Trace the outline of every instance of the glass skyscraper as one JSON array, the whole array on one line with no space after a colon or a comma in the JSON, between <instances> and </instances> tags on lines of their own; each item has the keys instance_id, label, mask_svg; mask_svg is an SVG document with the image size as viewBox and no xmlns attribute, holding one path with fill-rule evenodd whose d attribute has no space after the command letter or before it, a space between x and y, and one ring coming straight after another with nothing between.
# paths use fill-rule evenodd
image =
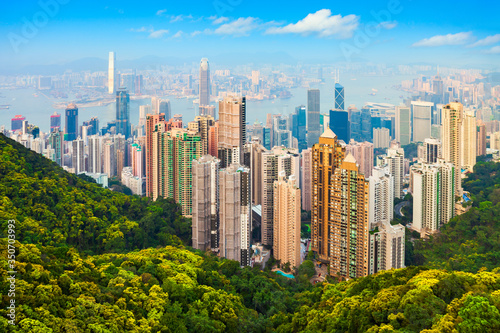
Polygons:
<instances>
[{"instance_id":1,"label":"glass skyscraper","mask_svg":"<svg viewBox=\"0 0 500 333\"><path fill-rule=\"evenodd\" d=\"M116 133L125 135L125 139L126 138L130 137L130 116L129 103L130 101L128 91L123 89L121 89L116 91Z\"/></svg>"},{"instance_id":2,"label":"glass skyscraper","mask_svg":"<svg viewBox=\"0 0 500 333\"><path fill-rule=\"evenodd\" d=\"M303 149L307 149L306 132L306 106L302 105L295 108L295 114L292 115L292 136L298 139L298 144L299 152L303 150Z\"/></svg>"},{"instance_id":3,"label":"glass skyscraper","mask_svg":"<svg viewBox=\"0 0 500 333\"><path fill-rule=\"evenodd\" d=\"M318 142L320 134L320 89L309 89L308 92L308 98L307 121L307 139L308 147L311 147Z\"/></svg>"},{"instance_id":4,"label":"glass skyscraper","mask_svg":"<svg viewBox=\"0 0 500 333\"><path fill-rule=\"evenodd\" d=\"M68 105L68 106L65 111L65 141L71 141L75 140L78 136L78 109L76 105L72 103L72 104Z\"/></svg>"},{"instance_id":5,"label":"glass skyscraper","mask_svg":"<svg viewBox=\"0 0 500 333\"><path fill-rule=\"evenodd\" d=\"M335 85L335 109L338 110L345 110L344 95L344 88L341 84L337 83Z\"/></svg>"},{"instance_id":6,"label":"glass skyscraper","mask_svg":"<svg viewBox=\"0 0 500 333\"><path fill-rule=\"evenodd\" d=\"M330 110L330 129L336 134L338 139L342 140L346 143L348 143L350 139L350 123L348 119L348 112L339 110Z\"/></svg>"}]
</instances>

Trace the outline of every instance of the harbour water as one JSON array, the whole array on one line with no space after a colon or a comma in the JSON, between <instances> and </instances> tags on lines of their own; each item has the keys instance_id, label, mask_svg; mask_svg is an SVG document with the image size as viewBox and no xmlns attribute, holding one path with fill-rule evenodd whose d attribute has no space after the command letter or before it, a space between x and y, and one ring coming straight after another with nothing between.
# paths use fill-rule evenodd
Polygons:
<instances>
[{"instance_id":1,"label":"harbour water","mask_svg":"<svg viewBox=\"0 0 500 333\"><path fill-rule=\"evenodd\" d=\"M48 132L50 127L50 117L55 111L61 114L62 125L64 126L64 109L54 109L53 104L57 102L72 102L71 98L65 99L56 99L45 95L32 88L25 88L21 89L0 89L0 105L10 105L9 109L0 109L0 125L5 125L6 130L11 128L11 119L16 115L23 115L32 124L39 126L41 131ZM367 102L389 103L397 105L402 102L401 96L407 97L407 93L393 88L404 80L410 79L413 77L399 75L395 76L356 76L345 74L340 80L345 89L345 108L353 104L360 108ZM261 100L263 101L251 100L247 101L247 122L252 123L259 121L265 123L267 113L278 114L291 114L298 105L307 105L307 88L299 87L290 90L292 97L285 99ZM102 106L79 107L79 124L95 116L99 118L100 126L104 126L108 122L115 119L115 103ZM185 123L194 119L197 107L192 100L183 98L179 99L173 96L159 96L170 99L172 114L182 114ZM327 112L334 106L333 78L326 78L325 82L311 87L320 89L321 99L321 112ZM130 118L133 125L138 123L140 105L151 104L150 98L130 100ZM377 92L373 95L374 88Z\"/></svg>"}]
</instances>

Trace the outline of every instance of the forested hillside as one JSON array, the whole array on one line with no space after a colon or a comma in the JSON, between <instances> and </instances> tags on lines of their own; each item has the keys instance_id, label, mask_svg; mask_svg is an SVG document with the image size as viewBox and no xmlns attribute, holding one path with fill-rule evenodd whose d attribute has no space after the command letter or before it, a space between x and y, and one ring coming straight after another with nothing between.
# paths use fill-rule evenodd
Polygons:
<instances>
[{"instance_id":1,"label":"forested hillside","mask_svg":"<svg viewBox=\"0 0 500 333\"><path fill-rule=\"evenodd\" d=\"M485 203L450 222L439 236L415 245L415 255L426 265L384 272L368 277L335 284L326 283L314 286L309 283L310 273L305 267L299 268L299 277L289 279L271 272L248 267L241 270L237 262L222 259L190 248L190 220L182 217L178 205L169 200L151 202L147 199L116 193L67 173L53 163L0 135L0 219L0 273L1 277L0 332L333 332L500 332L500 274L498 254L500 204ZM9 325L6 318L8 301L7 222L10 218L17 220L16 247L16 326Z\"/></svg>"}]
</instances>

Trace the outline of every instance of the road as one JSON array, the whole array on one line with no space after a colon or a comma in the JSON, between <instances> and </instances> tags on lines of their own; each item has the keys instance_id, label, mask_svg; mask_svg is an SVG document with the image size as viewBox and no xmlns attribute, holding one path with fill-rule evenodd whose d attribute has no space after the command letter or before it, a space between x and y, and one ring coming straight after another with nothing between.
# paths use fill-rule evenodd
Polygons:
<instances>
[{"instance_id":1,"label":"road","mask_svg":"<svg viewBox=\"0 0 500 333\"><path fill-rule=\"evenodd\" d=\"M401 211L402 208L409 205L411 203L408 201L404 201L399 203L394 207L395 214L402 217L404 215Z\"/></svg>"}]
</instances>

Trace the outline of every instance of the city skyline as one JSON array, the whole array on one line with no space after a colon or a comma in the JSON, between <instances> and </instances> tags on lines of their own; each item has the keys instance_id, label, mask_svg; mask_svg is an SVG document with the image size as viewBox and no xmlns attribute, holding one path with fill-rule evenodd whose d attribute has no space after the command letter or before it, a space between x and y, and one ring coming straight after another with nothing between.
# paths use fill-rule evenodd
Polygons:
<instances>
[{"instance_id":1,"label":"city skyline","mask_svg":"<svg viewBox=\"0 0 500 333\"><path fill-rule=\"evenodd\" d=\"M248 54L247 58L259 60L267 55L270 61L301 61L322 63L372 61L387 63L427 63L462 66L478 66L495 69L500 55L500 35L495 24L498 3L483 3L492 9L484 12L483 5L469 6L467 11L460 10L466 2L416 2L395 0L362 6L357 3L336 3L334 8L329 2L304 4L290 11L279 10L285 4L236 1L231 4L221 1L209 2L191 1L180 4L145 3L140 6L118 2L110 2L106 4L69 2L57 0L47 2L13 3L2 4L9 16L2 18L0 47L4 50L0 56L0 71L8 71L34 65L53 65L106 54L111 49L121 55L121 59L137 59L148 56L179 58L192 61L204 57L212 58L214 63L223 62L228 54ZM443 15L455 18L443 24ZM454 58L449 58L449 51L454 52ZM302 44L300 48L293 47L298 43Z\"/></svg>"}]
</instances>

